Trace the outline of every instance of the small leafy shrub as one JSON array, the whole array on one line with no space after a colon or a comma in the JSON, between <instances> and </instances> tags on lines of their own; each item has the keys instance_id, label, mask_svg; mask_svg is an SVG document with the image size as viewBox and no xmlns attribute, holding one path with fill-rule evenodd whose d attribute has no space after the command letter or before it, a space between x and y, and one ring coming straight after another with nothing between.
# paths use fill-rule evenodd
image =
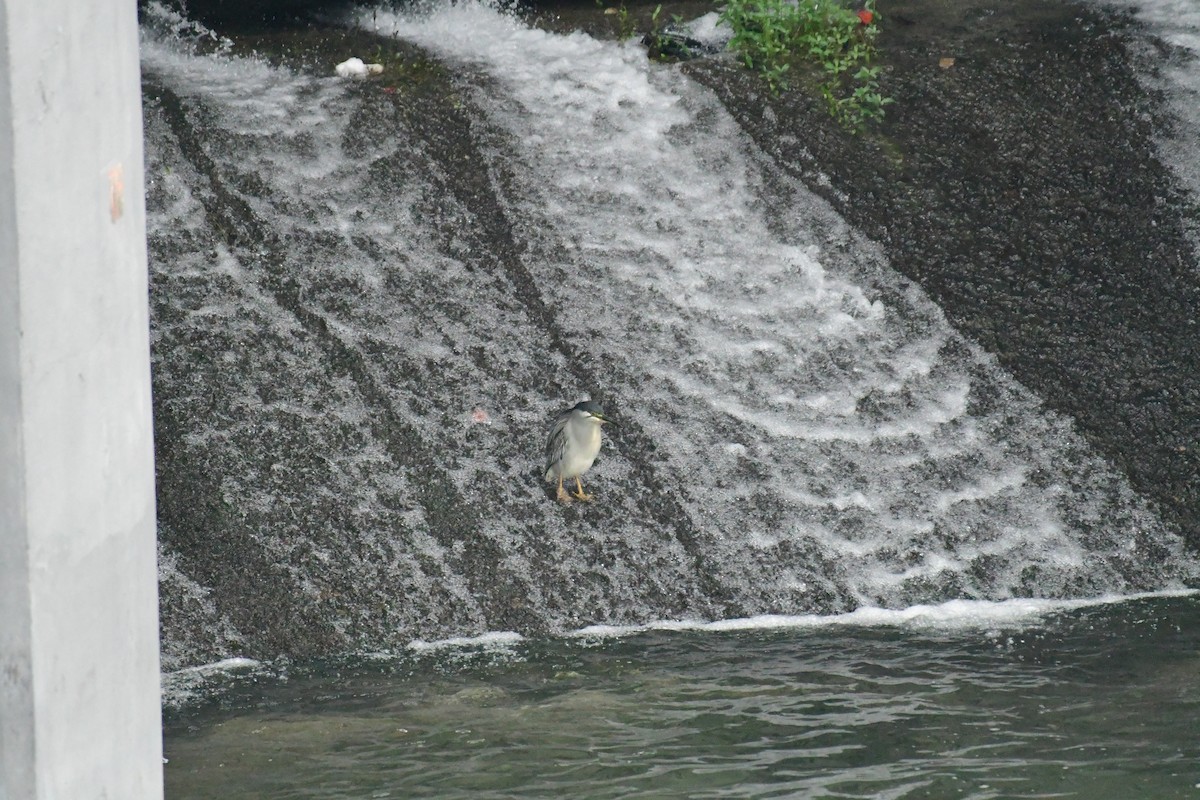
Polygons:
<instances>
[{"instance_id":1,"label":"small leafy shrub","mask_svg":"<svg viewBox=\"0 0 1200 800\"><path fill-rule=\"evenodd\" d=\"M730 0L720 17L734 32L729 46L739 53L746 66L761 73L772 91L777 92L791 81L799 66L808 64L816 75L816 88L831 115L848 130L861 131L868 122L880 119L891 100L880 93L878 83L880 68L871 64L875 54L874 42L878 32L873 0L868 0L864 8L854 12L838 0Z\"/></svg>"}]
</instances>

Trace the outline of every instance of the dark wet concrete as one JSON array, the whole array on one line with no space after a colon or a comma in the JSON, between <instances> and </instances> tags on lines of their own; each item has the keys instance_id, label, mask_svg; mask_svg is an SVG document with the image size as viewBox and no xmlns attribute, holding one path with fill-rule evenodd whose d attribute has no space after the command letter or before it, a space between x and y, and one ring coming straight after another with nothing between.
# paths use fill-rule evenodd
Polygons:
<instances>
[{"instance_id":1,"label":"dark wet concrete","mask_svg":"<svg viewBox=\"0 0 1200 800\"><path fill-rule=\"evenodd\" d=\"M1180 527L1193 546L1200 546L1198 435L1200 431L1200 280L1183 221L1197 208L1158 158L1153 135L1164 124L1161 98L1149 96L1133 74L1133 21L1070 2L879 2L885 32L880 37L883 91L896 100L876 134L850 138L828 121L814 102L798 92L770 98L743 72L719 61L693 62L693 75L712 86L763 150L830 201L847 220L883 245L894 267L917 282L938 302L953 325L995 355L1001 364L1056 410L1071 416L1095 447L1126 473L1137 491L1159 503L1164 519Z\"/></svg>"}]
</instances>

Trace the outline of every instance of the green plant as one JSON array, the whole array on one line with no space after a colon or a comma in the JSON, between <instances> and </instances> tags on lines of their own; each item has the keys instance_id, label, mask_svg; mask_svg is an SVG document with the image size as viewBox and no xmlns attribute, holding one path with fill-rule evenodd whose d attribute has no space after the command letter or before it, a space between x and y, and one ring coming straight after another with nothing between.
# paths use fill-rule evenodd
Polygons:
<instances>
[{"instance_id":1,"label":"green plant","mask_svg":"<svg viewBox=\"0 0 1200 800\"><path fill-rule=\"evenodd\" d=\"M847 129L860 132L868 122L881 118L891 99L882 95L878 82L880 67L870 66L875 54L874 42L878 32L874 0L868 0L862 9L853 12L839 0L730 0L720 17L734 32L729 46L738 52L746 66L761 73L772 91L778 93L805 64L816 74L816 90L823 99L830 114Z\"/></svg>"},{"instance_id":2,"label":"green plant","mask_svg":"<svg viewBox=\"0 0 1200 800\"><path fill-rule=\"evenodd\" d=\"M663 26L660 22L660 18L662 10L662 5L658 4L652 13L651 17L650 30L646 36L656 42L662 38Z\"/></svg>"}]
</instances>

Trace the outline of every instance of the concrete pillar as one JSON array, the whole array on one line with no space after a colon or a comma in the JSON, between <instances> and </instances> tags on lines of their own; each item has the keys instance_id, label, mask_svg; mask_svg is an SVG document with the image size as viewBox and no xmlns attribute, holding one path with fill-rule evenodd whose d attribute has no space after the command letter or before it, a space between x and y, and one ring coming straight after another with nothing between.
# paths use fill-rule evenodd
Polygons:
<instances>
[{"instance_id":1,"label":"concrete pillar","mask_svg":"<svg viewBox=\"0 0 1200 800\"><path fill-rule=\"evenodd\" d=\"M137 800L162 797L154 487L149 368L142 136L136 7L133 0L0 0L0 800Z\"/></svg>"}]
</instances>

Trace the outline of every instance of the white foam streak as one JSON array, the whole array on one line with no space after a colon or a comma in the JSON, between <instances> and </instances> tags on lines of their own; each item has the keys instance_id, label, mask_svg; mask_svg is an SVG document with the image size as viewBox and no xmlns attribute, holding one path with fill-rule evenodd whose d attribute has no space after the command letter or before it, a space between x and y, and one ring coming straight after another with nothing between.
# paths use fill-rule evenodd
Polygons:
<instances>
[{"instance_id":1,"label":"white foam streak","mask_svg":"<svg viewBox=\"0 0 1200 800\"><path fill-rule=\"evenodd\" d=\"M920 631L934 630L947 632L1000 629L1020 629L1037 626L1053 615L1080 609L1154 598L1184 597L1196 594L1195 590L1173 590L1122 596L1112 595L1076 600L1056 600L1017 598L1001 601L954 600L939 604L917 605L902 609L864 607L848 613L835 615L764 615L747 618L703 622L680 620L667 620L632 626L599 625L586 627L573 632L574 637L599 638L625 637L649 631L678 631L721 632L761 630L816 629L839 627L874 628L897 628Z\"/></svg>"},{"instance_id":2,"label":"white foam streak","mask_svg":"<svg viewBox=\"0 0 1200 800\"><path fill-rule=\"evenodd\" d=\"M263 662L253 659L242 657L230 657L218 661L196 666L187 667L170 674L176 676L200 676L207 677L219 673L242 671L249 671L262 668L264 666Z\"/></svg>"},{"instance_id":3,"label":"white foam streak","mask_svg":"<svg viewBox=\"0 0 1200 800\"><path fill-rule=\"evenodd\" d=\"M176 708L184 706L197 699L207 696L212 685L232 677L267 675L272 674L271 669L263 662L243 657L229 657L218 661L161 673L160 680L163 707Z\"/></svg>"},{"instance_id":4,"label":"white foam streak","mask_svg":"<svg viewBox=\"0 0 1200 800\"><path fill-rule=\"evenodd\" d=\"M415 652L430 652L451 649L479 649L491 651L511 649L515 645L525 641L524 637L514 632L490 632L476 636L464 637L453 637L434 641L414 640L407 645L408 649Z\"/></svg>"}]
</instances>

